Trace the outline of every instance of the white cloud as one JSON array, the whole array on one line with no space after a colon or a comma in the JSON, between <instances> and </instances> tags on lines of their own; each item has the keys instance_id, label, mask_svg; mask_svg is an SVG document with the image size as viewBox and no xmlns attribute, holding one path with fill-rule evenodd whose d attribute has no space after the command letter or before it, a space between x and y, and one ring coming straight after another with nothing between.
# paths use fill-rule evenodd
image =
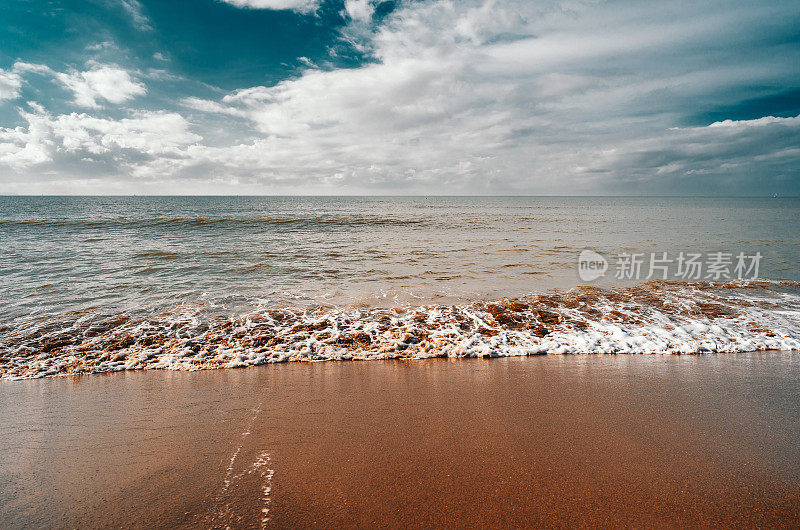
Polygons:
<instances>
[{"instance_id":1,"label":"white cloud","mask_svg":"<svg viewBox=\"0 0 800 530\"><path fill-rule=\"evenodd\" d=\"M143 9L141 3L137 0L119 0L123 8L131 17L135 25L142 31L148 31L153 29L148 18L143 13Z\"/></svg>"},{"instance_id":2,"label":"white cloud","mask_svg":"<svg viewBox=\"0 0 800 530\"><path fill-rule=\"evenodd\" d=\"M0 68L0 101L19 98L20 93L20 89L22 85L22 79L20 75L13 71L7 71Z\"/></svg>"},{"instance_id":3,"label":"white cloud","mask_svg":"<svg viewBox=\"0 0 800 530\"><path fill-rule=\"evenodd\" d=\"M726 120L712 123L707 127L712 128L724 127L729 128L759 127L776 124L791 126L800 126L800 116L794 117L788 117L784 118L771 116L767 116L758 119L746 120Z\"/></svg>"},{"instance_id":4,"label":"white cloud","mask_svg":"<svg viewBox=\"0 0 800 530\"><path fill-rule=\"evenodd\" d=\"M53 161L57 156L73 155L74 159L107 155L108 159L131 169L147 165L161 158L185 158L186 147L203 139L189 130L189 124L180 114L161 111L146 111L134 112L131 117L116 120L75 113L53 116L36 103L30 103L33 112L21 111L21 115L27 123L27 127L0 128L0 162L17 170Z\"/></svg>"},{"instance_id":5,"label":"white cloud","mask_svg":"<svg viewBox=\"0 0 800 530\"><path fill-rule=\"evenodd\" d=\"M0 69L0 101L16 99L20 97L23 80L22 74L29 73L51 73L51 71L46 65L35 64L17 61L10 70L6 70Z\"/></svg>"},{"instance_id":6,"label":"white cloud","mask_svg":"<svg viewBox=\"0 0 800 530\"><path fill-rule=\"evenodd\" d=\"M321 0L220 0L224 2L240 8L279 10L290 10L305 13L314 11L321 5Z\"/></svg>"},{"instance_id":7,"label":"white cloud","mask_svg":"<svg viewBox=\"0 0 800 530\"><path fill-rule=\"evenodd\" d=\"M84 48L88 51L99 52L97 51L117 49L117 46L111 41L104 41L88 45Z\"/></svg>"},{"instance_id":8,"label":"white cloud","mask_svg":"<svg viewBox=\"0 0 800 530\"><path fill-rule=\"evenodd\" d=\"M118 67L109 65L94 64L90 70L81 72L75 71L68 73L55 73L56 78L67 88L73 92L76 104L87 107L99 107L98 100L103 99L111 103L120 104L137 96L146 94L147 90L144 84L133 79L127 71Z\"/></svg>"},{"instance_id":9,"label":"white cloud","mask_svg":"<svg viewBox=\"0 0 800 530\"><path fill-rule=\"evenodd\" d=\"M21 113L28 123L27 129L20 127L12 129L0 128L0 163L15 169L24 169L32 165L43 163L51 160L50 152L53 144L51 137L50 130L45 121L39 118L38 113L42 111L41 107L34 103L30 105L35 109L35 113Z\"/></svg>"},{"instance_id":10,"label":"white cloud","mask_svg":"<svg viewBox=\"0 0 800 530\"><path fill-rule=\"evenodd\" d=\"M152 156L178 153L181 147L202 140L199 136L188 131L188 123L179 113L159 112L137 112L132 117L116 120L97 118L83 114L61 115L49 121L54 137L60 141L63 148L68 151L84 151L96 154L105 153L119 149L128 149Z\"/></svg>"},{"instance_id":11,"label":"white cloud","mask_svg":"<svg viewBox=\"0 0 800 530\"><path fill-rule=\"evenodd\" d=\"M302 56L297 58L298 61L304 65L310 68L317 68L317 65L312 61L308 58L304 56Z\"/></svg>"},{"instance_id":12,"label":"white cloud","mask_svg":"<svg viewBox=\"0 0 800 530\"><path fill-rule=\"evenodd\" d=\"M209 113L228 114L226 115L245 117L249 114L245 111L238 109L213 101L206 100L194 97L191 97L182 99L182 104L186 107L199 111Z\"/></svg>"},{"instance_id":13,"label":"white cloud","mask_svg":"<svg viewBox=\"0 0 800 530\"><path fill-rule=\"evenodd\" d=\"M52 70L46 65L29 63L19 61L14 64L13 68L14 72L25 73L51 74Z\"/></svg>"},{"instance_id":14,"label":"white cloud","mask_svg":"<svg viewBox=\"0 0 800 530\"><path fill-rule=\"evenodd\" d=\"M374 0L345 0L345 10L347 14L352 20L361 21L368 21L371 19L375 9L375 4Z\"/></svg>"}]
</instances>

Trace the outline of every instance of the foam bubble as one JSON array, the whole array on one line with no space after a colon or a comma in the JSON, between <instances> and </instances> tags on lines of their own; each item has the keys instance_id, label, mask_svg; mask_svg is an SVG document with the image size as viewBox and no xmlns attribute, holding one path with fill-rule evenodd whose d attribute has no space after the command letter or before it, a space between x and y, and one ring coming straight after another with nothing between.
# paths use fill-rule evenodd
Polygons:
<instances>
[{"instance_id":1,"label":"foam bubble","mask_svg":"<svg viewBox=\"0 0 800 530\"><path fill-rule=\"evenodd\" d=\"M129 315L79 315L0 331L0 378L5 379L142 369L192 370L242 367L280 362L404 358L457 357L491 357L579 353L648 353L673 354L724 353L764 350L800 350L800 284L796 282L736 281L715 283L649 282L626 288L581 287L567 291L517 298L449 305L416 305L388 308L345 307L261 309L220 320L204 319L202 307L182 305L148 318L134 318Z\"/></svg>"}]
</instances>

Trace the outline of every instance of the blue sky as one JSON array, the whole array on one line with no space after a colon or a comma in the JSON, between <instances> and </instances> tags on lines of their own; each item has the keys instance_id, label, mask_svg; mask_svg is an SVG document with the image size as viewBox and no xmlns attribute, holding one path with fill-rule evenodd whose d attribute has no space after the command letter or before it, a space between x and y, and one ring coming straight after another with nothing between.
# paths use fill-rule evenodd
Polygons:
<instances>
[{"instance_id":1,"label":"blue sky","mask_svg":"<svg viewBox=\"0 0 800 530\"><path fill-rule=\"evenodd\" d=\"M697 2L464 0L460 1L284 0L98 0L42 2L7 0L0 5L0 193L421 194L601 194L800 195L800 5L794 0L758 4L736 0Z\"/></svg>"}]
</instances>

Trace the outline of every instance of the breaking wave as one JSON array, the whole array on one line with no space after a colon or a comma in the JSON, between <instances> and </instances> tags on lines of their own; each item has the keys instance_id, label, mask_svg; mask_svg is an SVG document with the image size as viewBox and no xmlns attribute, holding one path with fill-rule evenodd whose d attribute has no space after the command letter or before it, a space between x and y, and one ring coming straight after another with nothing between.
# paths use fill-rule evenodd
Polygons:
<instances>
[{"instance_id":1,"label":"breaking wave","mask_svg":"<svg viewBox=\"0 0 800 530\"><path fill-rule=\"evenodd\" d=\"M209 317L200 306L180 305L157 314L141 315L116 313L105 307L0 328L0 380L139 369L192 370L237 367L292 361L351 360L448 357L492 357L579 353L632 353L688 354L800 349L800 282L750 281L680 283L659 281L618 288L578 287L568 291L450 305L421 305L392 308L336 307L274 308L224 317Z\"/></svg>"}]
</instances>

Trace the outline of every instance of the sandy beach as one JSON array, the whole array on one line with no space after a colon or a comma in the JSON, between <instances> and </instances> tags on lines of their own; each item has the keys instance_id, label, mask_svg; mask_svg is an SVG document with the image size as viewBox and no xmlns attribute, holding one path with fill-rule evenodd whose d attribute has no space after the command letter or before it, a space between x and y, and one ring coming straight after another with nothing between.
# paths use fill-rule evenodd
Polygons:
<instances>
[{"instance_id":1,"label":"sandy beach","mask_svg":"<svg viewBox=\"0 0 800 530\"><path fill-rule=\"evenodd\" d=\"M4 527L307 527L495 526L658 525L794 526L800 516L800 461L794 444L800 431L800 357L795 351L750 354L691 356L550 356L527 358L304 363L194 373L157 371L5 382L0 387L0 524Z\"/></svg>"}]
</instances>

